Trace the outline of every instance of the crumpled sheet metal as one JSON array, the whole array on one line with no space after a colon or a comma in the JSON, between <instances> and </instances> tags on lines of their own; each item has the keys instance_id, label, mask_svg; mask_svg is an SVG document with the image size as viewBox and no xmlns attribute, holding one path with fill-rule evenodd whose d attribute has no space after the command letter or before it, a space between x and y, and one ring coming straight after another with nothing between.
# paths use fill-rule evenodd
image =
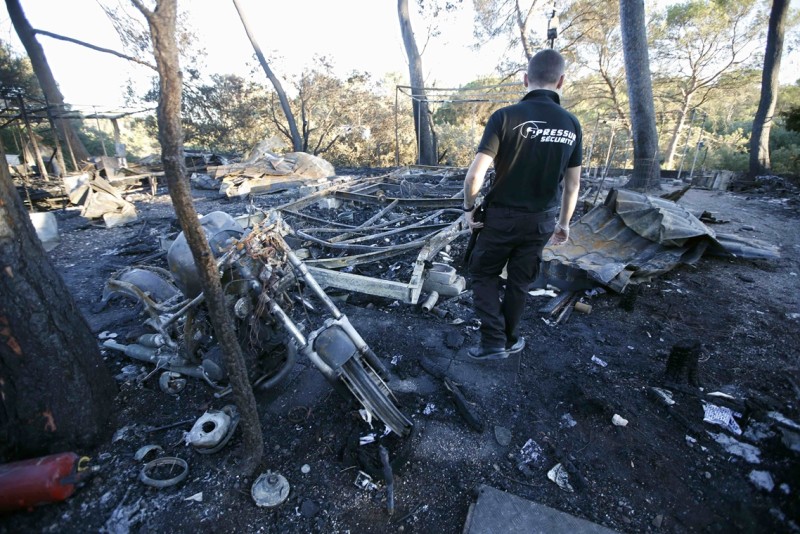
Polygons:
<instances>
[{"instance_id":1,"label":"crumpled sheet metal","mask_svg":"<svg viewBox=\"0 0 800 534\"><path fill-rule=\"evenodd\" d=\"M639 235L654 242L667 246L683 246L689 239L704 236L715 238L715 233L684 207L671 201L626 190L615 190L610 193L606 201L607 204L614 203L614 211L621 217L625 224Z\"/></svg>"},{"instance_id":2,"label":"crumpled sheet metal","mask_svg":"<svg viewBox=\"0 0 800 534\"><path fill-rule=\"evenodd\" d=\"M568 242L556 247L548 245L543 252L543 278L554 285L567 289L584 289L599 283L621 293L628 284L647 281L672 269L679 264L693 264L707 251L716 254L750 258L777 258L779 254L776 247L756 240L744 240L735 236L719 236L683 207L669 201L626 190L620 190L609 193L604 205L595 207L572 226Z\"/></svg>"}]
</instances>

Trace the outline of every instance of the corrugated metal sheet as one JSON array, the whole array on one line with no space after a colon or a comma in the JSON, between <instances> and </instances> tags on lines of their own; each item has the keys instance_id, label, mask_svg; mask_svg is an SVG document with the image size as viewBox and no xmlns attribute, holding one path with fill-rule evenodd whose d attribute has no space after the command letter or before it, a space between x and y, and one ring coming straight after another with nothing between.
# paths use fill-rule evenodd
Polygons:
<instances>
[{"instance_id":1,"label":"corrugated metal sheet","mask_svg":"<svg viewBox=\"0 0 800 534\"><path fill-rule=\"evenodd\" d=\"M779 254L776 247L756 240L747 240L734 236L716 236L714 232L682 206L664 199L624 190L610 192L604 205L595 207L572 226L568 242L560 246L546 246L543 253L544 266L542 272L544 281L563 288L579 289L599 283L621 293L627 284L647 281L682 264L694 263L709 249L716 253L752 258L777 258Z\"/></svg>"}]
</instances>

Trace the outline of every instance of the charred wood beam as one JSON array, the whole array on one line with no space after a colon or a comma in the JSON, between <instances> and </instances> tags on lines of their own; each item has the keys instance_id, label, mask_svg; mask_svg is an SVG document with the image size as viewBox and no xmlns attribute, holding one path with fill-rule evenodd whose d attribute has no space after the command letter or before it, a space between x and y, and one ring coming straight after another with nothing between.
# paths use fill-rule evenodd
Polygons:
<instances>
[{"instance_id":1,"label":"charred wood beam","mask_svg":"<svg viewBox=\"0 0 800 534\"><path fill-rule=\"evenodd\" d=\"M365 293L381 297L398 300L404 302L409 302L412 294L412 289L408 284L396 281L384 280L357 274L340 272L325 268L321 268L308 265L308 268L312 275L321 285Z\"/></svg>"}]
</instances>

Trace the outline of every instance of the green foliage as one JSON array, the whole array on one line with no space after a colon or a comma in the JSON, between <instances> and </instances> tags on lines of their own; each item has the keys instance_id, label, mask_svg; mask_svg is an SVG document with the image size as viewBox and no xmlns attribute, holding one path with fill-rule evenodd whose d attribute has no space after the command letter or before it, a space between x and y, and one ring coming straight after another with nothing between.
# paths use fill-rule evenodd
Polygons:
<instances>
[{"instance_id":1,"label":"green foliage","mask_svg":"<svg viewBox=\"0 0 800 534\"><path fill-rule=\"evenodd\" d=\"M800 107L793 107L785 111L783 115L785 119L786 128L791 131L796 132L800 132Z\"/></svg>"},{"instance_id":2,"label":"green foliage","mask_svg":"<svg viewBox=\"0 0 800 534\"><path fill-rule=\"evenodd\" d=\"M36 77L33 72L29 58L26 56L22 56L13 51L9 44L0 40L0 92L4 95L12 93L15 94L20 94L28 98L42 98L42 94Z\"/></svg>"},{"instance_id":3,"label":"green foliage","mask_svg":"<svg viewBox=\"0 0 800 534\"><path fill-rule=\"evenodd\" d=\"M186 145L218 152L245 152L251 148L259 141L273 135L268 116L269 111L270 93L264 86L235 75L212 75L209 83L188 87L184 92L183 109L185 141Z\"/></svg>"}]
</instances>

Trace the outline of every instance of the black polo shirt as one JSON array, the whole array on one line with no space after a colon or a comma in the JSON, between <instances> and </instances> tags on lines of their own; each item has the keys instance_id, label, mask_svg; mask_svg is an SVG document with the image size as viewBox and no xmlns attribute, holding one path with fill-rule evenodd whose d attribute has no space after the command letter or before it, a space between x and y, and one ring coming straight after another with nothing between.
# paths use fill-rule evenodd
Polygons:
<instances>
[{"instance_id":1,"label":"black polo shirt","mask_svg":"<svg viewBox=\"0 0 800 534\"><path fill-rule=\"evenodd\" d=\"M582 150L582 133L580 123L575 116L561 107L559 95L554 91L538 89L529 92L519 103L502 108L493 113L485 128L478 151L494 158L496 177L489 199L492 205L502 205L533 212L547 211L560 205L560 186L567 168L581 166Z\"/></svg>"}]
</instances>

